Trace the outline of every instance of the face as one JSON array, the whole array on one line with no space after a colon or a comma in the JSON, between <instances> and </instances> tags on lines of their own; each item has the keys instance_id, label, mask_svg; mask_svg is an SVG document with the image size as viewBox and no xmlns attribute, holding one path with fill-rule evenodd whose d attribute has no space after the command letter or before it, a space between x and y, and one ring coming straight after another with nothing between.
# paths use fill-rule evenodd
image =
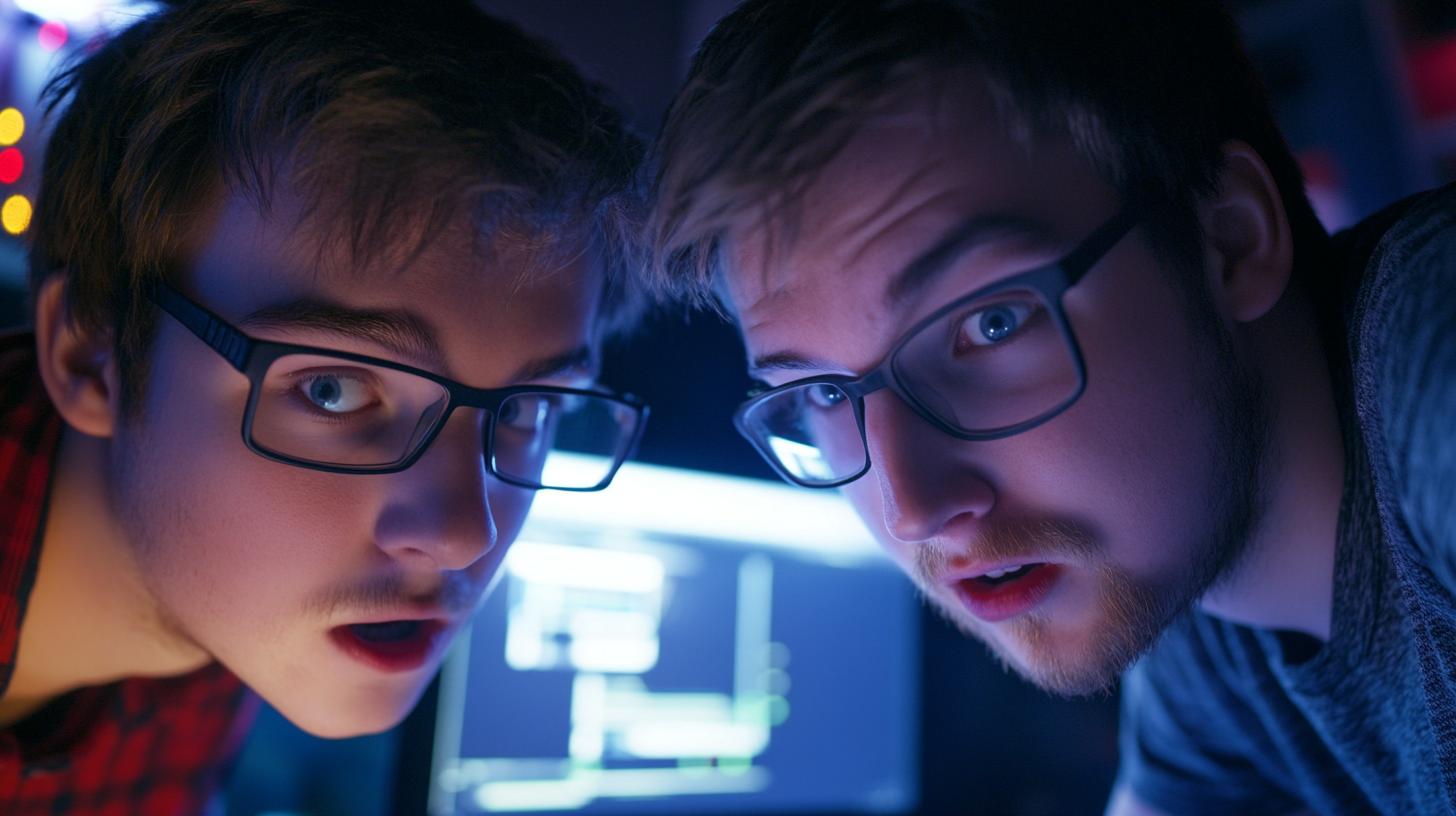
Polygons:
<instances>
[{"instance_id":1,"label":"face","mask_svg":"<svg viewBox=\"0 0 1456 816\"><path fill-rule=\"evenodd\" d=\"M1069 409L1029 431L992 441L962 441L940 432L887 389L865 398L865 433L872 468L843 490L882 544L950 620L987 643L1003 661L1046 689L1069 694L1103 690L1184 609L1231 568L1257 516L1263 402L1258 382L1239 358L1221 319L1193 320L1186 289L1174 277L1199 273L1163 268L1139 227L1115 245L1061 301L1087 366L1087 388ZM741 323L754 375L772 387L817 374L861 375L881 362L910 327L942 306L982 287L1056 261L1118 212L1116 194L1064 137L1036 136L1017 141L1007 134L989 94L974 76L960 76L945 96L918 98L866 123L816 180L798 207L796 230L745 229L729 236L727 296ZM909 287L896 283L902 271L964 224L979 218L1007 225L968 245L938 272ZM945 345L993 343L1002 329L983 314L963 322Z\"/></svg>"},{"instance_id":2,"label":"face","mask_svg":"<svg viewBox=\"0 0 1456 816\"><path fill-rule=\"evenodd\" d=\"M245 447L240 430L250 382L181 325L165 315L160 318L144 401L114 439L113 500L144 581L171 633L209 652L302 729L334 738L386 729L406 715L432 676L450 639L478 606L524 520L533 494L490 477L484 468L482 411L458 408L420 459L402 473L341 476L266 460ZM361 266L321 246L310 230L300 229L302 204L284 187L266 218L241 196L227 196L198 243L195 266L178 289L254 337L393 359L479 388L535 383L581 387L590 379L589 346L600 281L582 260L558 269L533 270L507 248L483 257L468 224L455 225L412 257ZM370 320L344 321L386 330L361 333L322 319L279 319L249 324L249 314L290 303L284 314L308 312L298 303L326 304L334 314L371 313ZM405 324L431 339L434 351L410 350L395 342ZM353 392L332 380L313 387L324 402L349 401Z\"/></svg>"}]
</instances>

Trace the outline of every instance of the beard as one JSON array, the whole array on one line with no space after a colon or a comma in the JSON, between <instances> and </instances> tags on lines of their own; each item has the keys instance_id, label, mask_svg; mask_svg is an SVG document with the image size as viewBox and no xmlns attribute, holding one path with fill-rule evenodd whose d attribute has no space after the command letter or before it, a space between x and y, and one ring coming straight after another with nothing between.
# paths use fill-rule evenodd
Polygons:
<instances>
[{"instance_id":1,"label":"beard","mask_svg":"<svg viewBox=\"0 0 1456 816\"><path fill-rule=\"evenodd\" d=\"M1037 609L993 627L969 615L939 577L946 574L949 557L935 547L920 547L911 574L931 604L964 634L983 641L1002 665L1046 691L1063 696L1082 696L1110 692L1126 669L1153 646L1162 633L1205 594L1236 571L1262 516L1271 411L1260 377L1237 358L1232 338L1215 320L1203 323L1202 336L1212 341L1212 348L1202 352L1204 376L1197 391L1212 422L1205 454L1212 470L1202 532L1184 548L1191 555L1182 570L1155 578L1138 577L1106 562L1088 528L1068 519L987 521L974 549L992 560L1014 561L1026 553L1066 556L1068 563L1087 565L1097 592L1096 610L1074 634Z\"/></svg>"}]
</instances>

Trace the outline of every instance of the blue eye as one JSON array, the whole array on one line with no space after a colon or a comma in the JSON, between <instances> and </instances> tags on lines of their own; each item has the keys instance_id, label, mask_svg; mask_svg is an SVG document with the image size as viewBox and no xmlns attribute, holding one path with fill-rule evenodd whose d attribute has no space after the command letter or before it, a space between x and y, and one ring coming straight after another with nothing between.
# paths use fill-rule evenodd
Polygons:
<instances>
[{"instance_id":1,"label":"blue eye","mask_svg":"<svg viewBox=\"0 0 1456 816\"><path fill-rule=\"evenodd\" d=\"M806 400L815 407L821 409L831 409L844 403L848 396L842 390L835 386L827 384L815 384L806 387Z\"/></svg>"},{"instance_id":2,"label":"blue eye","mask_svg":"<svg viewBox=\"0 0 1456 816\"><path fill-rule=\"evenodd\" d=\"M365 384L358 379L340 374L321 374L308 377L301 384L305 398L314 406L329 413L344 414L353 412L368 406L372 401L369 391Z\"/></svg>"},{"instance_id":3,"label":"blue eye","mask_svg":"<svg viewBox=\"0 0 1456 816\"><path fill-rule=\"evenodd\" d=\"M1035 304L1012 301L1007 301L973 311L963 318L956 339L956 346L962 349L966 346L989 346L998 344L1013 336L1026 322L1036 309Z\"/></svg>"},{"instance_id":4,"label":"blue eye","mask_svg":"<svg viewBox=\"0 0 1456 816\"><path fill-rule=\"evenodd\" d=\"M981 335L991 342L999 342L1017 328L1018 322L1015 315L1008 307L994 307L983 312L980 318L978 327Z\"/></svg>"}]
</instances>

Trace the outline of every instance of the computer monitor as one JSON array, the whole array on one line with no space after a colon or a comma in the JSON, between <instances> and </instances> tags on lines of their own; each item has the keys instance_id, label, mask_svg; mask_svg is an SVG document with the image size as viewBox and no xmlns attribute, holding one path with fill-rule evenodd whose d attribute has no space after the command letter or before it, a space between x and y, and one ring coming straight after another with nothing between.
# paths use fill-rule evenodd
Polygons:
<instances>
[{"instance_id":1,"label":"computer monitor","mask_svg":"<svg viewBox=\"0 0 1456 816\"><path fill-rule=\"evenodd\" d=\"M433 743L426 807L435 816L482 813L704 814L709 813L905 813L917 800L918 603L911 585L876 547L850 509L834 494L698 472L629 463L608 490L591 495L543 491L508 558L500 584L446 662L428 719Z\"/></svg>"}]
</instances>

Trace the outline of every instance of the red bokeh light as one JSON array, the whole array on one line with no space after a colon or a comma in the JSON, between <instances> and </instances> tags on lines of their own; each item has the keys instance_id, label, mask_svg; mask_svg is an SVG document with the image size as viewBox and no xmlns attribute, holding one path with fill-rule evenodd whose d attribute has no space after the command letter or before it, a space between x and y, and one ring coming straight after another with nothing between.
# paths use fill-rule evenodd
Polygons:
<instances>
[{"instance_id":1,"label":"red bokeh light","mask_svg":"<svg viewBox=\"0 0 1456 816\"><path fill-rule=\"evenodd\" d=\"M1409 72L1416 102L1423 117L1432 120L1448 116L1456 116L1456 35L1425 44L1413 50L1409 57Z\"/></svg>"},{"instance_id":2,"label":"red bokeh light","mask_svg":"<svg viewBox=\"0 0 1456 816\"><path fill-rule=\"evenodd\" d=\"M38 42L43 49L50 52L57 51L66 44L69 34L67 27L64 23L57 21L50 21L43 24L38 31Z\"/></svg>"},{"instance_id":3,"label":"red bokeh light","mask_svg":"<svg viewBox=\"0 0 1456 816\"><path fill-rule=\"evenodd\" d=\"M24 171L24 158L22 152L17 148L11 147L0 151L0 183L11 184L18 180Z\"/></svg>"}]
</instances>

